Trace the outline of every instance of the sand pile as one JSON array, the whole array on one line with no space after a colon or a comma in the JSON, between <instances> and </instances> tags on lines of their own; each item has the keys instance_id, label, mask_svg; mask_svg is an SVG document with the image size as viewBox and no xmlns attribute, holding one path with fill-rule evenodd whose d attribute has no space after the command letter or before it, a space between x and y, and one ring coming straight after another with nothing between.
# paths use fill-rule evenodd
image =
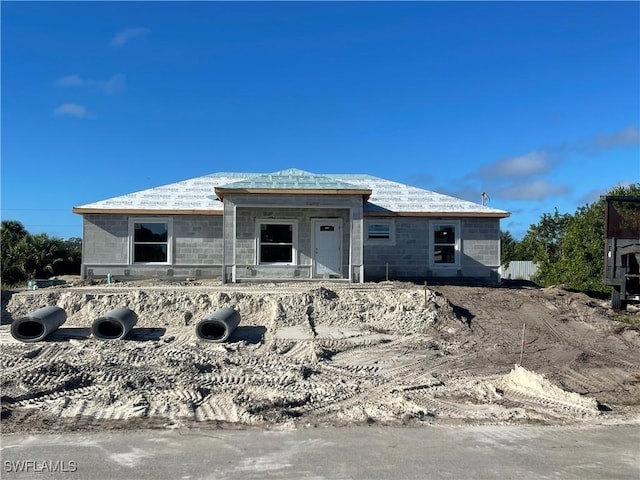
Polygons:
<instances>
[{"instance_id":1,"label":"sand pile","mask_svg":"<svg viewBox=\"0 0 640 480\"><path fill-rule=\"evenodd\" d=\"M637 348L628 332L611 333L604 318L596 318L593 307L580 307L584 319L568 325L566 312L555 303L551 309L538 297L525 301L531 294L497 289L461 290L470 300L466 306L453 305L443 293L412 284L393 283L350 285L327 284L159 286L104 286L21 292L3 304L3 324L0 328L0 367L2 371L2 429L11 431L224 425L291 426L367 423L423 423L470 420L481 424L520 421L571 422L603 417L593 396L583 395L585 387L618 396L623 390L632 400L639 390ZM8 332L11 320L45 305L56 305L66 310L69 320L45 342L26 344L14 340ZM506 375L517 358L520 325L505 325L515 312L504 307L513 301L521 315L526 311L533 343L543 354L537 355L529 345L526 356L528 365L540 360L541 365L565 364L573 368L567 375L553 378L517 366ZM241 322L226 344L214 344L197 340L194 327L201 318L221 307L233 307L241 313ZM137 312L138 323L125 340L101 340L91 337L89 327L95 318L120 305ZM575 342L589 337L600 349L616 347L615 363L607 364L602 355L590 363L586 344L569 348L569 332L575 330ZM483 309L493 308L487 299L499 294L501 303L484 318ZM560 387L574 384L582 396ZM603 372L615 380L610 384L602 383ZM585 368L598 368L592 377ZM549 340L541 334L551 328ZM540 318L540 332L533 321Z\"/></svg>"},{"instance_id":2,"label":"sand pile","mask_svg":"<svg viewBox=\"0 0 640 480\"><path fill-rule=\"evenodd\" d=\"M585 415L599 415L598 402L593 398L585 397L577 393L565 391L552 383L542 375L516 364L512 370L500 382L504 396L512 400L518 400L523 403L529 403L542 404L551 411L567 411Z\"/></svg>"},{"instance_id":3,"label":"sand pile","mask_svg":"<svg viewBox=\"0 0 640 480\"><path fill-rule=\"evenodd\" d=\"M442 319L453 317L452 307L446 299L430 290L425 291L418 288L390 288L387 294L381 295L374 289L342 289L339 294L328 287L292 286L287 289L271 292L267 286L257 295L254 289L212 287L208 289L153 289L143 290L120 288L91 288L68 290L53 290L41 293L27 292L12 297L6 309L8 314L16 318L42 306L55 305L67 311L67 326L84 326L115 307L127 307L138 314L138 326L152 328L188 326L220 307L229 307L238 310L243 318L243 324L266 324L277 318L278 326L296 325L302 322L323 324L328 326L355 327L373 331L388 331L398 333L416 333Z\"/></svg>"}]
</instances>

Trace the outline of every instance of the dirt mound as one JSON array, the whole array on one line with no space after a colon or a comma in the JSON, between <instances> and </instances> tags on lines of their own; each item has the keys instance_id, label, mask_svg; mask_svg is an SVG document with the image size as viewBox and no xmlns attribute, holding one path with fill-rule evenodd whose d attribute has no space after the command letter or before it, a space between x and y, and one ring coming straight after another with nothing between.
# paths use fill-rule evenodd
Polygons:
<instances>
[{"instance_id":1,"label":"dirt mound","mask_svg":"<svg viewBox=\"0 0 640 480\"><path fill-rule=\"evenodd\" d=\"M636 352L640 343L637 329L610 320L608 309L587 297L556 290L437 286L429 290L411 283L388 283L360 285L320 284L204 285L102 285L22 292L3 298L3 325L0 329L3 431L210 425L235 425L286 426L367 423L464 422L492 423L528 421L558 422L627 420L634 417L640 398L640 361ZM45 342L24 345L8 334L11 320L45 305L56 305L66 310L69 320ZM201 318L221 307L236 308L243 320L226 344L212 344L196 340L195 325ZM101 341L90 336L91 321L120 305L136 311L139 321L126 340ZM523 322L527 325L523 366L512 367L519 357Z\"/></svg>"},{"instance_id":2,"label":"dirt mound","mask_svg":"<svg viewBox=\"0 0 640 480\"><path fill-rule=\"evenodd\" d=\"M509 374L504 377L501 383L502 394L512 398L518 398L522 401L530 398L532 402L541 403L551 410L551 409L572 411L586 415L597 415L599 412L597 401L593 398L585 397L579 394L572 392L568 392L558 387L541 375L526 369L516 364Z\"/></svg>"}]
</instances>

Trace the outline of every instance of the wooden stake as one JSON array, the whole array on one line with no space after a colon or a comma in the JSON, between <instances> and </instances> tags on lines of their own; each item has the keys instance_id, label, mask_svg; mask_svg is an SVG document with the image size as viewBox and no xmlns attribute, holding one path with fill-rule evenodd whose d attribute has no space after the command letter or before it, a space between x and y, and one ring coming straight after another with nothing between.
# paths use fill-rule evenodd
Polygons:
<instances>
[{"instance_id":1,"label":"wooden stake","mask_svg":"<svg viewBox=\"0 0 640 480\"><path fill-rule=\"evenodd\" d=\"M519 365L522 366L523 357L525 342L525 324L523 323L522 335L521 344L521 349L520 356Z\"/></svg>"},{"instance_id":2,"label":"wooden stake","mask_svg":"<svg viewBox=\"0 0 640 480\"><path fill-rule=\"evenodd\" d=\"M424 284L424 307L426 310L427 306L427 282L425 279Z\"/></svg>"}]
</instances>

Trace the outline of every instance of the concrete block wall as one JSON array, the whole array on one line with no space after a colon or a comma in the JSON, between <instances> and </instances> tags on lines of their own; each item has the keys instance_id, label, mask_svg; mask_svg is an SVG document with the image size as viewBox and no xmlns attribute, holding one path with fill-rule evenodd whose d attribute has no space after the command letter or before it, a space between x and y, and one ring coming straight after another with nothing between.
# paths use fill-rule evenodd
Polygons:
<instances>
[{"instance_id":1,"label":"concrete block wall","mask_svg":"<svg viewBox=\"0 0 640 480\"><path fill-rule=\"evenodd\" d=\"M130 263L130 250L129 215L105 214L86 214L83 220L83 264L82 273L85 278L91 276L98 278L110 274L117 278L146 278L150 277L171 278L213 278L221 276L222 246L222 217L218 215L205 216L191 215L157 216L162 219L172 218L173 228L172 244L173 256L171 265L140 265ZM144 218L153 218L150 214Z\"/></svg>"},{"instance_id":2,"label":"concrete block wall","mask_svg":"<svg viewBox=\"0 0 640 480\"><path fill-rule=\"evenodd\" d=\"M395 242L390 245L378 244L365 241L364 250L365 280L386 280L386 270L388 262L389 274L389 279L422 278L426 276L429 262L429 219L422 217L398 217L393 219L395 231ZM366 217L364 221L374 219L371 217ZM389 221L388 217L379 219Z\"/></svg>"},{"instance_id":3,"label":"concrete block wall","mask_svg":"<svg viewBox=\"0 0 640 480\"><path fill-rule=\"evenodd\" d=\"M469 218L462 221L462 253L461 264L465 272L478 271L487 266L499 268L500 264L500 228L499 219L491 218Z\"/></svg>"},{"instance_id":4,"label":"concrete block wall","mask_svg":"<svg viewBox=\"0 0 640 480\"><path fill-rule=\"evenodd\" d=\"M486 218L473 218L461 219L461 264L459 269L439 272L429 266L429 221L443 221L424 217L395 217L395 243L391 245L378 245L366 243L363 247L364 259L360 259L362 231L364 224L361 207L356 197L305 196L301 204L314 205L313 208L282 207L283 196L274 196L270 199L278 205L255 207L241 204L256 201L256 196L240 195L240 205L225 201L225 216L173 215L173 265L133 265L129 263L129 216L112 214L84 214L83 229L83 275L105 276L109 273L130 278L153 277L185 277L202 278L222 276L223 244L227 247L226 281L230 281L233 262L233 213L237 207L238 221L236 226L237 244L237 277L299 279L310 278L312 231L311 218L341 218L343 223L343 271L346 279L349 274L349 257L351 253L352 281L360 281L360 267L364 261L364 280L384 280L388 261L390 279L410 279L444 275L452 275L471 278L499 279L500 247L500 219ZM255 218L295 219L298 223L298 268L284 267L280 270L255 265L256 231ZM338 203L345 201L345 209L331 204L323 208L322 203ZM298 196L290 196L287 201L302 201ZM254 267L241 273L238 268ZM223 221L226 239L223 243Z\"/></svg>"},{"instance_id":5,"label":"concrete block wall","mask_svg":"<svg viewBox=\"0 0 640 480\"><path fill-rule=\"evenodd\" d=\"M222 274L222 270L220 266L196 266L192 267L160 265L158 266L115 265L111 266L99 265L83 264L83 278L97 278L95 279L105 278L109 273L117 280L129 280L155 278L170 280L174 279L178 280L188 278L198 279L199 278L220 278Z\"/></svg>"},{"instance_id":6,"label":"concrete block wall","mask_svg":"<svg viewBox=\"0 0 640 480\"><path fill-rule=\"evenodd\" d=\"M386 278L386 265L389 264L389 279L418 279L430 277L456 277L474 279L498 279L498 272L500 261L500 233L499 219L491 218L469 218L460 220L460 266L456 268L438 268L430 263L430 222L442 222L448 219L420 217L395 217L395 243L391 245L379 245L365 241L364 251L365 277L366 281L382 280ZM379 219L389 221L388 217ZM374 217L366 217L367 221Z\"/></svg>"},{"instance_id":7,"label":"concrete block wall","mask_svg":"<svg viewBox=\"0 0 640 480\"><path fill-rule=\"evenodd\" d=\"M83 263L88 264L127 264L129 255L129 245L128 216L111 214L86 214L83 220Z\"/></svg>"},{"instance_id":8,"label":"concrete block wall","mask_svg":"<svg viewBox=\"0 0 640 480\"><path fill-rule=\"evenodd\" d=\"M358 196L338 195L264 195L226 194L224 201L224 225L226 268L225 279L231 281L232 264L238 267L255 266L256 260L256 219L266 218L293 220L297 220L297 262L299 267L308 266L312 264L312 218L342 218L343 246L343 275L348 278L350 257L361 264L360 258L362 218L362 198ZM272 277L277 273L272 270L258 273L261 267L256 266L254 276L262 275ZM295 278L299 275L303 278L308 275L302 270L292 270ZM286 268L281 278L291 278L291 273ZM234 240L234 211L237 216ZM236 277L241 274L236 267ZM355 224L351 225L352 214ZM233 247L235 241L235 260ZM354 230L357 236L353 236Z\"/></svg>"},{"instance_id":9,"label":"concrete block wall","mask_svg":"<svg viewBox=\"0 0 640 480\"><path fill-rule=\"evenodd\" d=\"M343 242L343 265L348 265L349 259L349 211L342 209L284 209L262 208L238 208L236 212L237 216L236 233L236 260L237 264L255 265L256 261L256 219L270 219L297 220L297 265L311 265L312 261L311 247L312 243L312 218L340 218L342 222Z\"/></svg>"},{"instance_id":10,"label":"concrete block wall","mask_svg":"<svg viewBox=\"0 0 640 480\"><path fill-rule=\"evenodd\" d=\"M311 265L283 266L267 266L245 265L238 265L236 268L236 281L276 280L307 280L311 278Z\"/></svg>"},{"instance_id":11,"label":"concrete block wall","mask_svg":"<svg viewBox=\"0 0 640 480\"><path fill-rule=\"evenodd\" d=\"M216 216L180 215L182 216L174 216L173 225L174 251L174 265L221 265L222 261L222 216Z\"/></svg>"}]
</instances>

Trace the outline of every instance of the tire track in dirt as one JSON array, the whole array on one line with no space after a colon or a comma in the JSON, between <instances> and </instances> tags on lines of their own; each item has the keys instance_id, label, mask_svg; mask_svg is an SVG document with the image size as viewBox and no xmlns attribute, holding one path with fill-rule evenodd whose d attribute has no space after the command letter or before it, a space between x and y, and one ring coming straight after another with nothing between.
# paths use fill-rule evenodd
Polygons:
<instances>
[{"instance_id":1,"label":"tire track in dirt","mask_svg":"<svg viewBox=\"0 0 640 480\"><path fill-rule=\"evenodd\" d=\"M592 375L586 375L570 368L566 368L562 372L559 382L565 389L571 391L584 395L597 393L601 393L606 387L607 382L602 383L593 378Z\"/></svg>"},{"instance_id":2,"label":"tire track in dirt","mask_svg":"<svg viewBox=\"0 0 640 480\"><path fill-rule=\"evenodd\" d=\"M66 428L136 420L152 423L224 422L254 425L347 423L365 421L431 421L435 418L489 422L533 419L559 421L593 418L596 414L588 403L558 395L549 383L536 390L501 383L518 357L523 320L534 343L525 356L529 369L541 369L556 385L603 398L638 398L640 362L633 353L634 335L611 334L616 328L595 328L608 322L595 307L583 305L569 294L560 295L552 291L446 287L454 296L453 308L445 295L429 294L425 304L423 288L402 284L360 288L308 285L279 288L262 287L179 290L164 288L137 293L124 289L106 293L143 302L146 326L162 316L165 334L152 340L103 342L90 339L46 342L37 346L10 342L0 345L0 364L3 368L3 415L10 419L9 428L29 425L25 408L49 424L65 421ZM242 325L265 327L262 342L239 340L220 345L196 341L193 327L200 313L223 304L242 307ZM64 301L82 310L80 302L68 291ZM102 301L96 290L83 301ZM44 298L29 294L27 299L42 302ZM0 334L6 336L9 325L3 325ZM453 312L464 313L465 319L453 317ZM24 298L18 302L22 309L29 303ZM48 302L57 295L47 294Z\"/></svg>"},{"instance_id":3,"label":"tire track in dirt","mask_svg":"<svg viewBox=\"0 0 640 480\"><path fill-rule=\"evenodd\" d=\"M535 395L523 393L508 387L504 389L504 398L517 406L530 408L541 414L541 416L552 415L558 418L569 418L573 419L588 416L597 416L599 411L589 408L581 407L571 403L566 403L553 398L540 395Z\"/></svg>"}]
</instances>

